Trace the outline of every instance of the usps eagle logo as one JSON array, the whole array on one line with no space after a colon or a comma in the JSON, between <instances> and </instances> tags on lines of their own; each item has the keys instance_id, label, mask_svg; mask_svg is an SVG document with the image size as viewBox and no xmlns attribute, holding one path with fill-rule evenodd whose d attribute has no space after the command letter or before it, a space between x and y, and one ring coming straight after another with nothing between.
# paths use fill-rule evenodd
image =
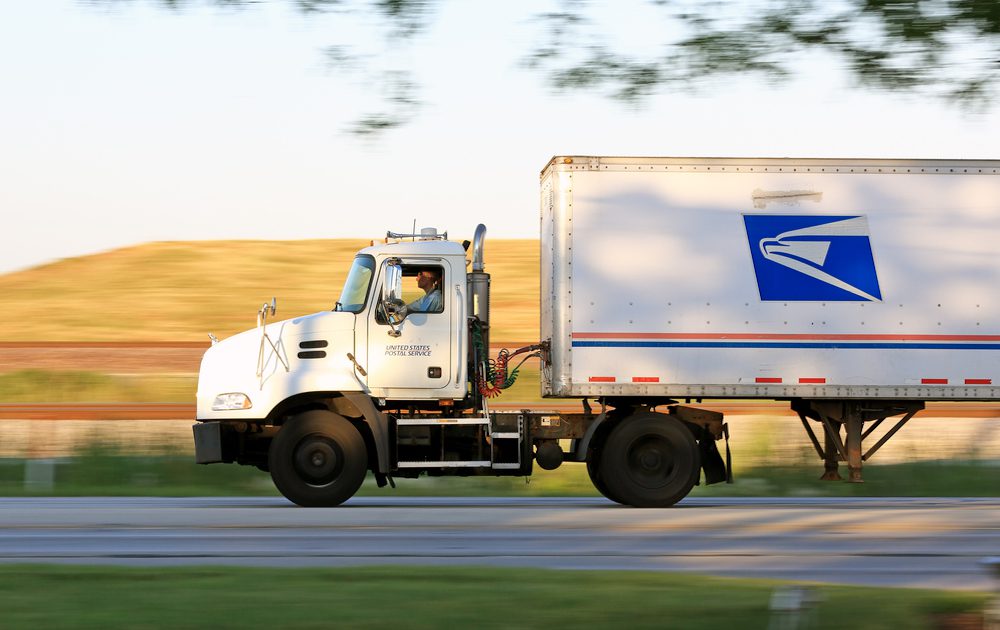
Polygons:
<instances>
[{"instance_id":1,"label":"usps eagle logo","mask_svg":"<svg viewBox=\"0 0 1000 630\"><path fill-rule=\"evenodd\" d=\"M859 301L880 302L882 297L876 272L867 216L813 216L744 214L744 222L761 300L768 301Z\"/></svg>"}]
</instances>

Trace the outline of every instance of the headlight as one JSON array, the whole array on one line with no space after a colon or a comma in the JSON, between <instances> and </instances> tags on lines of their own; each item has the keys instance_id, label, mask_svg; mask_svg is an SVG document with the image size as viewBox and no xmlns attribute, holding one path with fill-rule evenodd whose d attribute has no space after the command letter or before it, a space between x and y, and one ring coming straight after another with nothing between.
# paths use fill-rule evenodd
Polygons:
<instances>
[{"instance_id":1,"label":"headlight","mask_svg":"<svg viewBox=\"0 0 1000 630\"><path fill-rule=\"evenodd\" d=\"M212 405L212 410L216 411L247 409L251 408L252 404L248 396L242 393L225 393L217 395Z\"/></svg>"}]
</instances>

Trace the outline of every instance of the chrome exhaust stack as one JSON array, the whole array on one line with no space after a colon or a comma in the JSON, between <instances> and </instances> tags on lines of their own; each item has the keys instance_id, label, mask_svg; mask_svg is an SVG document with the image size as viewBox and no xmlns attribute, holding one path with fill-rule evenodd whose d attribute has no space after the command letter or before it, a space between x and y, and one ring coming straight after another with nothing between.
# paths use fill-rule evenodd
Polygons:
<instances>
[{"instance_id":1,"label":"chrome exhaust stack","mask_svg":"<svg viewBox=\"0 0 1000 630\"><path fill-rule=\"evenodd\" d=\"M476 229L473 242L473 253L472 272L482 272L484 269L484 252L483 248L486 231L486 226L483 224L479 224Z\"/></svg>"},{"instance_id":2,"label":"chrome exhaust stack","mask_svg":"<svg viewBox=\"0 0 1000 630\"><path fill-rule=\"evenodd\" d=\"M488 351L489 346L490 291L490 275L484 271L484 242L486 231L486 225L480 224L476 227L472 248L472 270L468 275L468 307L467 312L469 316L478 318L482 326L483 340Z\"/></svg>"}]
</instances>

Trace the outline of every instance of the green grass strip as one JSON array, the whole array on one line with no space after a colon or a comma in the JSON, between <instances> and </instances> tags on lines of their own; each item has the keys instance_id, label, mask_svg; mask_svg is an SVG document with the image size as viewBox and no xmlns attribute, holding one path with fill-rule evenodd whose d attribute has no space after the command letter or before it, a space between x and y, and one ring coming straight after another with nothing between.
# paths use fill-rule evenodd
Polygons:
<instances>
[{"instance_id":1,"label":"green grass strip","mask_svg":"<svg viewBox=\"0 0 1000 630\"><path fill-rule=\"evenodd\" d=\"M220 567L144 568L0 565L0 624L5 628L352 628L363 629L516 628L703 629L766 628L776 620L768 605L778 582L716 578L651 572L568 571L463 567L376 567L333 569L224 568ZM987 594L877 588L816 586L819 601L807 615L810 628L893 629L934 628L952 619L981 619Z\"/></svg>"}]
</instances>

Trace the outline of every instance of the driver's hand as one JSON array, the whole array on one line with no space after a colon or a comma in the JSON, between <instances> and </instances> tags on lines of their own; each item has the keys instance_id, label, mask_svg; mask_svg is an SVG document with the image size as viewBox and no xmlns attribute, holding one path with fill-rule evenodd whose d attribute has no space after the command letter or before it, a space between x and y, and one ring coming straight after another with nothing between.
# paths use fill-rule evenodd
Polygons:
<instances>
[{"instance_id":1,"label":"driver's hand","mask_svg":"<svg viewBox=\"0 0 1000 630\"><path fill-rule=\"evenodd\" d=\"M405 304L402 300L397 299L392 301L388 305L388 314L390 322L394 324L400 323L405 317L407 313L407 308Z\"/></svg>"}]
</instances>

